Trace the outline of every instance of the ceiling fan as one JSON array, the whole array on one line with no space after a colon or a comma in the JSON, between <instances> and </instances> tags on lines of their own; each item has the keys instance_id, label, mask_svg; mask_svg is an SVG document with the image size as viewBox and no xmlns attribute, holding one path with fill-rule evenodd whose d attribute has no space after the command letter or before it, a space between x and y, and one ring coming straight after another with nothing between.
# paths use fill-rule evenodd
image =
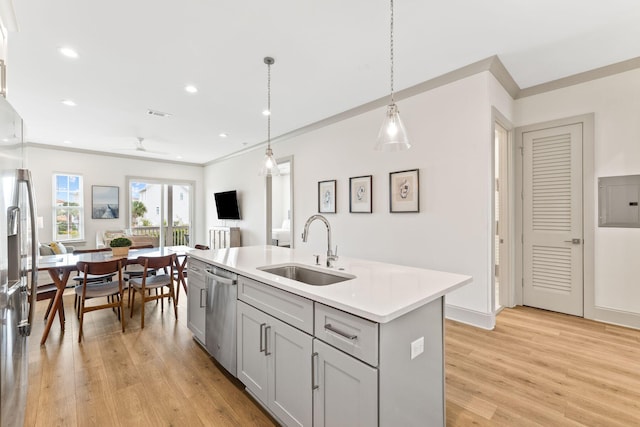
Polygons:
<instances>
[{"instance_id":1,"label":"ceiling fan","mask_svg":"<svg viewBox=\"0 0 640 427\"><path fill-rule=\"evenodd\" d=\"M136 137L137 141L134 148L128 148L120 149L120 151L135 151L145 153L163 155L167 155L170 153L164 152L151 150L146 148L143 144L143 141L146 139L142 137Z\"/></svg>"}]
</instances>

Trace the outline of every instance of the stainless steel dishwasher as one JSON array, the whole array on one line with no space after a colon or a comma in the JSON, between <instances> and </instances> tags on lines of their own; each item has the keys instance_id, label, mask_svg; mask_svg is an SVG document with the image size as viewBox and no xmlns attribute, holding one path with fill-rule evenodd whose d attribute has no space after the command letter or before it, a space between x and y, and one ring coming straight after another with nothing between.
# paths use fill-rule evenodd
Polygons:
<instances>
[{"instance_id":1,"label":"stainless steel dishwasher","mask_svg":"<svg viewBox=\"0 0 640 427\"><path fill-rule=\"evenodd\" d=\"M206 348L210 355L236 378L236 310L237 288L237 274L214 266L208 265L205 271L207 296L205 333L206 337Z\"/></svg>"}]
</instances>

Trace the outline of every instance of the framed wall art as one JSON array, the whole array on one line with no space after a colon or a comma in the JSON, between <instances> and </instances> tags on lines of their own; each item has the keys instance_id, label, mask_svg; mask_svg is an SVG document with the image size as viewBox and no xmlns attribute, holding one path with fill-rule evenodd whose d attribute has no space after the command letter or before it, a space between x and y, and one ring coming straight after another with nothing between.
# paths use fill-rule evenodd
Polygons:
<instances>
[{"instance_id":1,"label":"framed wall art","mask_svg":"<svg viewBox=\"0 0 640 427\"><path fill-rule=\"evenodd\" d=\"M362 176L350 178L349 191L349 211L352 213L372 213L372 175Z\"/></svg>"},{"instance_id":2,"label":"framed wall art","mask_svg":"<svg viewBox=\"0 0 640 427\"><path fill-rule=\"evenodd\" d=\"M318 181L318 213L336 213L336 180Z\"/></svg>"},{"instance_id":3,"label":"framed wall art","mask_svg":"<svg viewBox=\"0 0 640 427\"><path fill-rule=\"evenodd\" d=\"M119 187L115 186L100 186L94 185L92 188L92 219L112 219L119 218Z\"/></svg>"},{"instance_id":4,"label":"framed wall art","mask_svg":"<svg viewBox=\"0 0 640 427\"><path fill-rule=\"evenodd\" d=\"M419 212L419 169L410 170L389 173L390 213L413 212Z\"/></svg>"}]
</instances>

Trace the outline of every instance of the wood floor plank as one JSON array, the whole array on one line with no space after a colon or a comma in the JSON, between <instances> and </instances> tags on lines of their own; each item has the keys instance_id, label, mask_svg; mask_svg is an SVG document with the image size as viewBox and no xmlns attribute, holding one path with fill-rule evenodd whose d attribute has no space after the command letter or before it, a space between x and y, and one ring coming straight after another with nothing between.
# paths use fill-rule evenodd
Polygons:
<instances>
[{"instance_id":1,"label":"wood floor plank","mask_svg":"<svg viewBox=\"0 0 640 427\"><path fill-rule=\"evenodd\" d=\"M186 326L186 302L180 306L178 321L166 305L164 312L153 302L146 304L145 329L140 329L140 305L138 300L133 318L126 317L126 332L122 333L116 315L106 309L86 315L83 343L77 344L78 320L74 317L73 297L64 298L67 317L64 333L55 322L45 347L38 346L44 323L35 322L29 345L29 385L25 426L77 426L100 425L139 426L173 425L214 426L273 426L277 424L245 391L241 383L227 374L193 339ZM495 330L489 331L450 321L446 322L445 352L447 412L447 426L623 426L640 425L640 331L525 307L503 310L498 316ZM42 316L47 304L38 305L36 316Z\"/></svg>"},{"instance_id":2,"label":"wood floor plank","mask_svg":"<svg viewBox=\"0 0 640 427\"><path fill-rule=\"evenodd\" d=\"M477 405L478 400L496 405L496 409L490 420L491 425L591 426L596 425L640 425L640 331L526 307L503 310L498 317L495 331L485 331L451 321L446 321L446 344L447 402L456 404L447 413L456 418L447 420L447 425L481 425L477 418L485 414Z\"/></svg>"}]
</instances>

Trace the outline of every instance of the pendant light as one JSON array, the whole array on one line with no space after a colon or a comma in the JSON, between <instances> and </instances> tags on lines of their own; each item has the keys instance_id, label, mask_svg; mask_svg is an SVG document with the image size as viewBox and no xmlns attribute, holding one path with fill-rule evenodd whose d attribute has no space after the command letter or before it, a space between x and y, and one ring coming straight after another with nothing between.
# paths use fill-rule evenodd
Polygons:
<instances>
[{"instance_id":1,"label":"pendant light","mask_svg":"<svg viewBox=\"0 0 640 427\"><path fill-rule=\"evenodd\" d=\"M280 174L278 166L273 154L270 143L271 103L271 65L273 65L275 61L272 57L265 57L263 62L267 64L268 74L268 80L267 109L264 113L267 117L267 147L260 173L261 176L279 176Z\"/></svg>"},{"instance_id":2,"label":"pendant light","mask_svg":"<svg viewBox=\"0 0 640 427\"><path fill-rule=\"evenodd\" d=\"M398 151L410 149L411 145L408 139L405 128L400 118L398 109L394 99L394 41L393 37L394 23L394 7L393 0L390 0L391 17L390 22L390 70L391 102L387 107L386 115L379 132L377 142L375 149L382 151Z\"/></svg>"}]
</instances>

